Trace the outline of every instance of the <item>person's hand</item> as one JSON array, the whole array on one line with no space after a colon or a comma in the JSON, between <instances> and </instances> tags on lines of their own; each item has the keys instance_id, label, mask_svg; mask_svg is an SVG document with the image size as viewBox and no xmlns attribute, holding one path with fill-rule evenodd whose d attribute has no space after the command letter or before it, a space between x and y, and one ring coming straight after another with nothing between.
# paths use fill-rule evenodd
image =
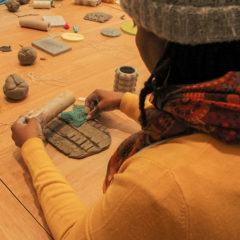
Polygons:
<instances>
[{"instance_id":1,"label":"person's hand","mask_svg":"<svg viewBox=\"0 0 240 240\"><path fill-rule=\"evenodd\" d=\"M120 108L121 98L122 100L123 93L110 91L104 90L96 90L88 96L85 102L85 110L87 114L88 114L87 119L90 119L95 117L100 113L104 111L109 111L113 110L118 109Z\"/></svg>"},{"instance_id":2,"label":"person's hand","mask_svg":"<svg viewBox=\"0 0 240 240\"><path fill-rule=\"evenodd\" d=\"M42 138L43 135L41 126L37 118L33 118L29 119L27 123L25 121L26 119L24 115L22 116L20 116L13 124L11 128L12 132L12 138L16 145L16 146L21 147L27 140L31 138L36 137Z\"/></svg>"}]
</instances>

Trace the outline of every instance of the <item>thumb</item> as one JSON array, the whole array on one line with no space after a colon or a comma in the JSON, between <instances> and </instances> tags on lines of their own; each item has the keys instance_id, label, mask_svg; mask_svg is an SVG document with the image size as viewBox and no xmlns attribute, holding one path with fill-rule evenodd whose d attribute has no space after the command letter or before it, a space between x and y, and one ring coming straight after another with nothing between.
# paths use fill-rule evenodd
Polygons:
<instances>
[{"instance_id":1,"label":"thumb","mask_svg":"<svg viewBox=\"0 0 240 240\"><path fill-rule=\"evenodd\" d=\"M39 130L41 130L41 126L39 120L35 117L31 118L30 118L28 122L28 126L33 127L38 127Z\"/></svg>"}]
</instances>

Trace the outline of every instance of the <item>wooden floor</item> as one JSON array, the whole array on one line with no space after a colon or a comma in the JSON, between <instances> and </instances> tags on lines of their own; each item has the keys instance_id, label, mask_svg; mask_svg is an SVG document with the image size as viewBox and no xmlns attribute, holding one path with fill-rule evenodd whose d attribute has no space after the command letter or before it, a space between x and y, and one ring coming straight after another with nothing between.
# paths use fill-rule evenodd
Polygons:
<instances>
[{"instance_id":1,"label":"wooden floor","mask_svg":"<svg viewBox=\"0 0 240 240\"><path fill-rule=\"evenodd\" d=\"M73 32L72 26L68 31L62 28L53 28L48 32L22 28L18 24L19 18L13 13L8 12L5 5L0 5L0 46L11 45L12 52L0 52L0 83L2 87L8 74L16 73L22 76L28 83L30 88L28 97L24 101L18 102L8 102L1 90L0 95L0 191L0 239L18 240L49 239L47 227L27 170L21 158L20 151L14 144L11 138L10 124L21 114L29 110L37 110L65 89L69 89L78 97L85 97L97 88L113 90L115 69L122 65L130 65L137 68L139 72L137 94L142 87L144 81L148 78L148 73L136 49L134 36L123 33L119 38L106 38L99 33L103 27L113 27L119 29L123 22L130 20L125 13L125 20L120 19L124 13L117 4L109 4L103 3L97 7L91 7L74 5L72 0L57 1L53 9L33 9L30 4L21 6L16 15L41 14L34 18L41 18L41 16L60 15L73 26L79 26L79 32L86 37L82 42L65 42L72 47L71 51L54 57L37 49L38 58L33 66L21 66L18 61L17 54L21 46L31 46L31 42L49 36L64 42L60 37L61 32ZM80 160L69 159L47 144L47 150L53 161L72 186L89 206L95 203L102 195L101 186L105 174L107 162L114 150L123 139L139 129L136 123L117 111L102 115L101 121L109 128L112 138L112 142L109 149L99 154ZM109 22L99 23L83 20L85 13L98 11L112 14L113 18ZM34 81L29 78L30 73L35 76ZM40 58L47 58L41 61Z\"/></svg>"}]
</instances>

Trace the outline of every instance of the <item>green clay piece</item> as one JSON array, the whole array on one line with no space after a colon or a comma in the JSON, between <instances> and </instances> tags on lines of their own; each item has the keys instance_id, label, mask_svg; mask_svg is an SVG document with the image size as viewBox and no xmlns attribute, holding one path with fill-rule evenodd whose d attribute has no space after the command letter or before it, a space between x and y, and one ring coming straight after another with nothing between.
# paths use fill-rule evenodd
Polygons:
<instances>
[{"instance_id":1,"label":"green clay piece","mask_svg":"<svg viewBox=\"0 0 240 240\"><path fill-rule=\"evenodd\" d=\"M136 35L137 31L137 27L138 26L134 25L135 24L131 21L127 22L124 22L126 23L122 24L120 28L121 28L121 30L131 35Z\"/></svg>"},{"instance_id":2,"label":"green clay piece","mask_svg":"<svg viewBox=\"0 0 240 240\"><path fill-rule=\"evenodd\" d=\"M78 128L80 126L85 122L87 121L87 114L86 114L84 105L74 105L73 107L73 111L63 112L61 114L61 119L62 119L68 123Z\"/></svg>"}]
</instances>

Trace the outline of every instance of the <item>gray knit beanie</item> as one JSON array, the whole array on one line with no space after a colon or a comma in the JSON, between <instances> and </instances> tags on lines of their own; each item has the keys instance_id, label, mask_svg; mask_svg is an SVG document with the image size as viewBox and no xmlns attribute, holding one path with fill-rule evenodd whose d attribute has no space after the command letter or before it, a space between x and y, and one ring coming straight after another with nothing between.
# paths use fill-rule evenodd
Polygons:
<instances>
[{"instance_id":1,"label":"gray knit beanie","mask_svg":"<svg viewBox=\"0 0 240 240\"><path fill-rule=\"evenodd\" d=\"M189 44L193 45L200 44L222 42L227 42L235 40L240 40L240 0L120 0L122 8L132 17L135 23L152 32L158 36L172 42L176 42L182 44Z\"/></svg>"}]
</instances>

